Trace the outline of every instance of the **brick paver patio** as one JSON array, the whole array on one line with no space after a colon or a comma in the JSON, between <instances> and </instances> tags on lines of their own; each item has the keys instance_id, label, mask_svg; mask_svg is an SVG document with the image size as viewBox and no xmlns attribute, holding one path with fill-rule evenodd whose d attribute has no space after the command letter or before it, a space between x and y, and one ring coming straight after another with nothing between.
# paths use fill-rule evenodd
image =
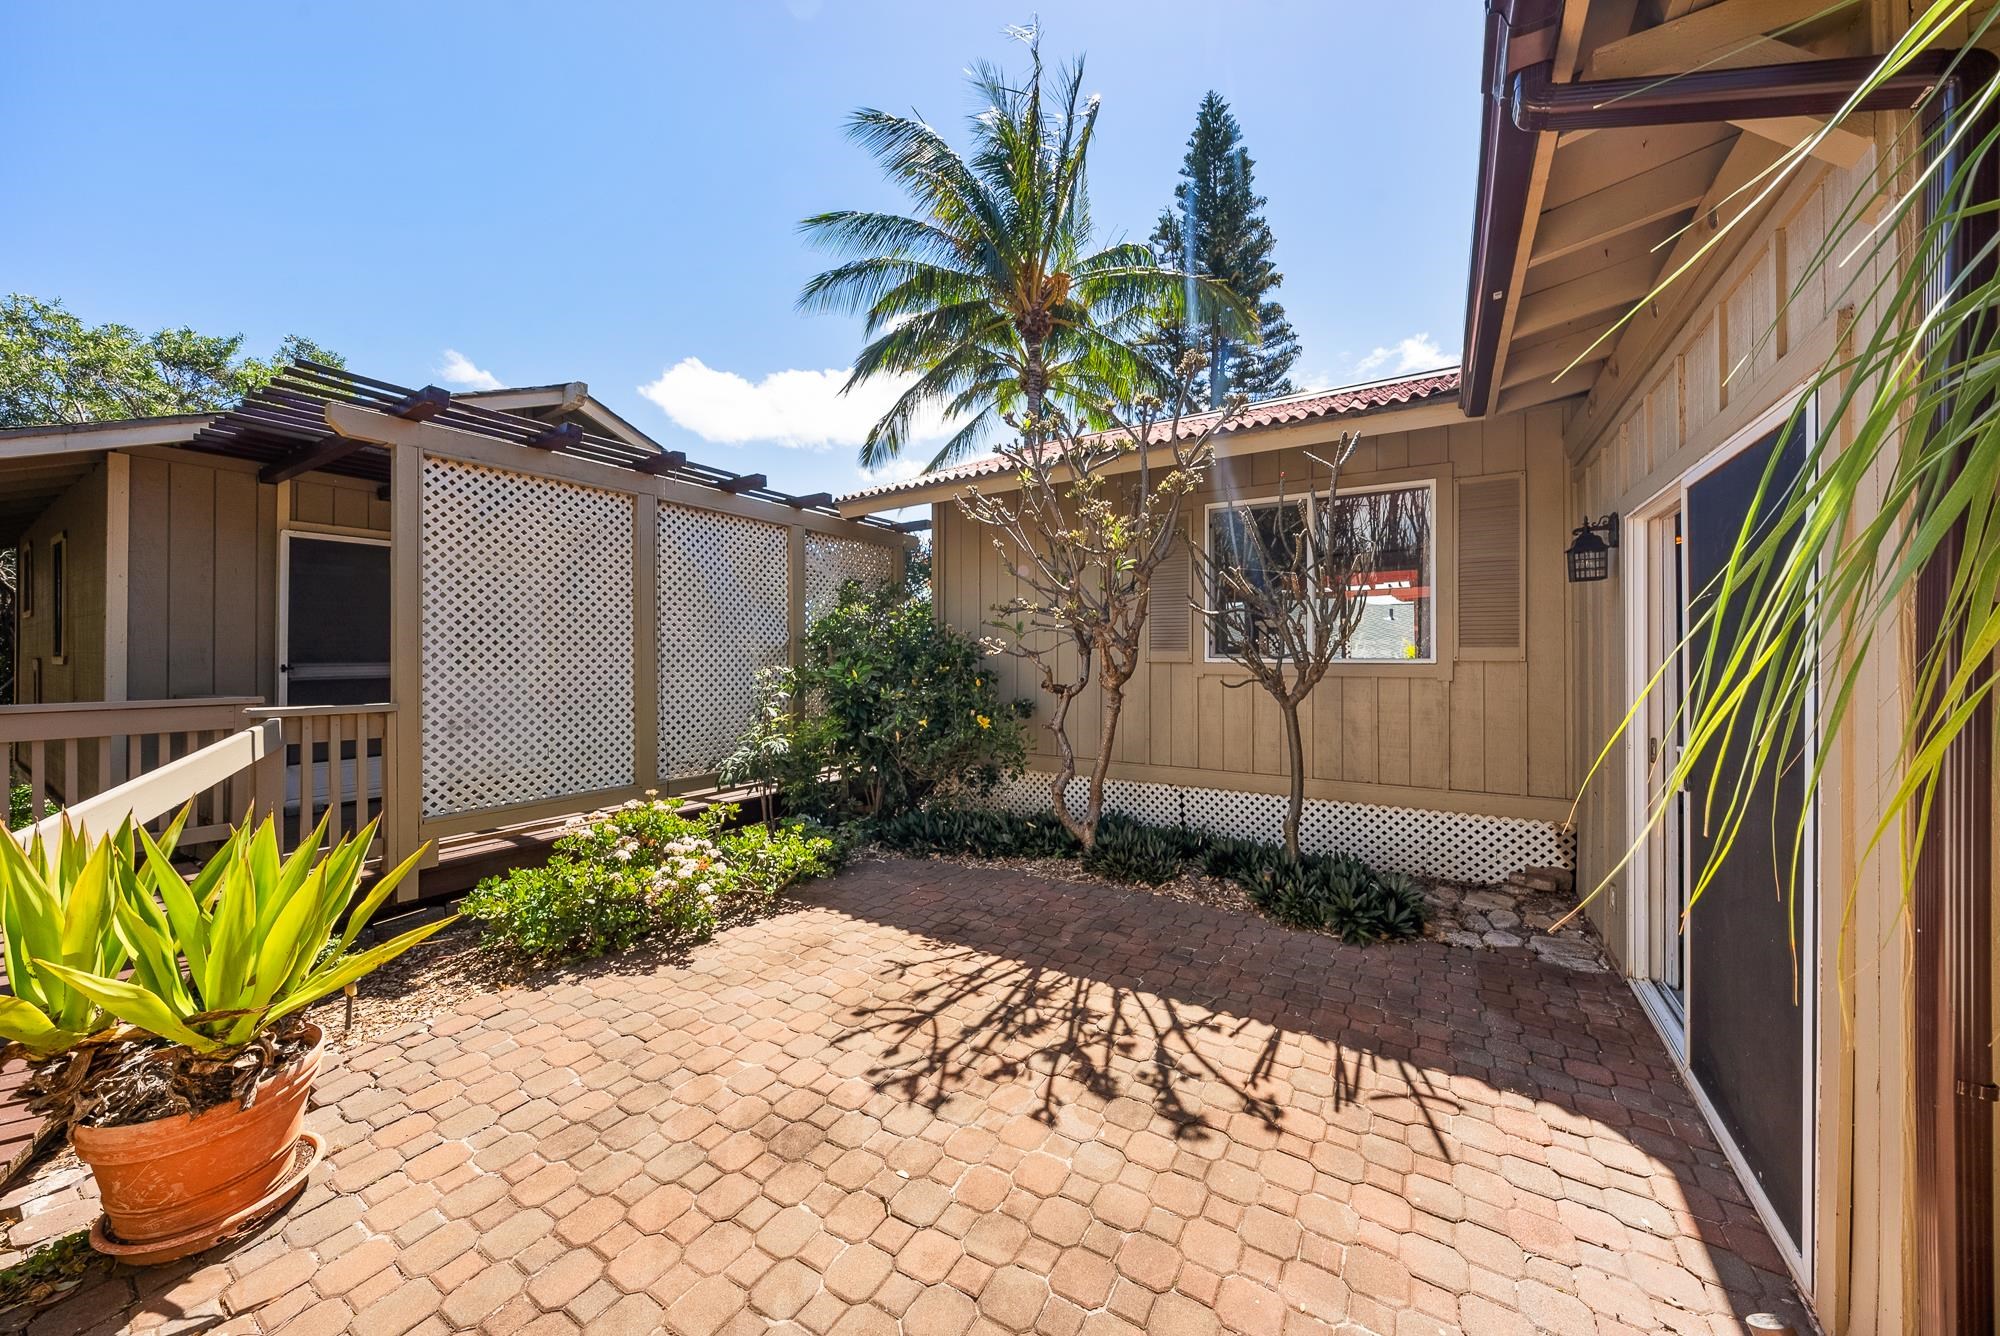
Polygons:
<instances>
[{"instance_id":1,"label":"brick paver patio","mask_svg":"<svg viewBox=\"0 0 2000 1336\"><path fill-rule=\"evenodd\" d=\"M682 962L621 961L557 986L484 996L402 1038L351 1052L324 1083L315 1122L333 1147L308 1195L264 1235L182 1265L96 1283L37 1320L39 1331L530 1332L1323 1332L1735 1332L1750 1311L1799 1312L1781 1264L1628 991L1612 975L1571 973L1520 950L1476 951L1429 943L1363 950L1162 898L941 863L868 863L809 893L806 909L726 932Z\"/></svg>"}]
</instances>

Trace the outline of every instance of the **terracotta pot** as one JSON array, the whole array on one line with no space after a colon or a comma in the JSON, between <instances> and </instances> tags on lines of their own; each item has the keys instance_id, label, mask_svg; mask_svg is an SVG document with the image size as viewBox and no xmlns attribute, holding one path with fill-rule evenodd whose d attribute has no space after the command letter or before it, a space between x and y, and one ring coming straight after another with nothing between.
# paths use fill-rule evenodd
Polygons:
<instances>
[{"instance_id":1,"label":"terracotta pot","mask_svg":"<svg viewBox=\"0 0 2000 1336\"><path fill-rule=\"evenodd\" d=\"M196 1115L179 1115L133 1125L106 1128L72 1127L71 1140L78 1155L94 1172L105 1214L101 1231L134 1261L167 1260L160 1252L186 1255L210 1244L304 1181L297 1172L306 1102L320 1066L324 1037L318 1026L306 1026L313 1047L300 1059L261 1082L251 1108L243 1110L233 1101Z\"/></svg>"}]
</instances>

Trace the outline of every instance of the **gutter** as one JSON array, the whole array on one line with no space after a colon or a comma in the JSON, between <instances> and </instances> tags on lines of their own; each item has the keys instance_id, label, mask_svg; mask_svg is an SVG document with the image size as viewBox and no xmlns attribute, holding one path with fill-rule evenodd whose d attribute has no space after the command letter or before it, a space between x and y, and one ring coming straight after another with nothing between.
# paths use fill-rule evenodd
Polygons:
<instances>
[{"instance_id":1,"label":"gutter","mask_svg":"<svg viewBox=\"0 0 2000 1336\"><path fill-rule=\"evenodd\" d=\"M1541 0L1489 0L1481 156L1468 294L1460 404L1468 417L1484 416L1492 404L1494 372L1504 318L1513 295L1507 289L1519 251L1529 174L1538 134L1590 128L1622 128L1836 113L1880 62L1872 56L1563 84L1555 84L1546 31L1560 13ZM1955 80L1967 77L1966 64L1955 51L1926 52L1859 104L1857 110L1914 110L1956 66Z\"/></svg>"}]
</instances>

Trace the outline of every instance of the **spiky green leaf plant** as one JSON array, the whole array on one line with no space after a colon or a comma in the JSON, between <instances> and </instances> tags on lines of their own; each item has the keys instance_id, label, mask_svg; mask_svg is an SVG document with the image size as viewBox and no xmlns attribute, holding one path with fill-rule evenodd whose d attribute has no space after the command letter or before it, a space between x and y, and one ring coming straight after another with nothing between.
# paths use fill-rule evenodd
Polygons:
<instances>
[{"instance_id":1,"label":"spiky green leaf plant","mask_svg":"<svg viewBox=\"0 0 2000 1336\"><path fill-rule=\"evenodd\" d=\"M153 969L155 961L135 958L135 944L119 922L118 907L127 897L138 897L152 877L136 872L134 830L128 821L111 836L96 842L64 820L53 840L36 833L25 850L13 837L0 839L0 925L11 997L0 998L0 1037L18 1044L33 1058L51 1057L109 1028L113 1020L93 997L38 964L46 960L68 969L114 977L131 965L141 972ZM169 856L187 819L185 811L164 831L158 846Z\"/></svg>"},{"instance_id":2,"label":"spiky green leaf plant","mask_svg":"<svg viewBox=\"0 0 2000 1336\"><path fill-rule=\"evenodd\" d=\"M98 898L92 868L113 888L104 898L119 951L92 958L48 948L46 936L29 940L17 965L9 933L9 975L45 990L57 988L89 1007L206 1057L227 1053L255 1040L266 1028L341 989L452 923L446 916L363 951L351 950L371 917L420 858L422 849L382 876L357 903L356 897L376 823L324 850L326 820L290 856L281 858L275 824L268 818L258 826L241 825L191 880L174 867L170 842L153 840L142 828L121 846L115 839L99 843L70 879L94 906ZM39 1053L49 1049L31 1044L32 1022L13 1028L0 1013L0 1033ZM128 961L133 968L129 980L117 977Z\"/></svg>"},{"instance_id":3,"label":"spiky green leaf plant","mask_svg":"<svg viewBox=\"0 0 2000 1336\"><path fill-rule=\"evenodd\" d=\"M1712 886L1737 838L1760 838L1752 816L1782 767L1799 763L1794 740L1807 719L1829 740L1869 707L1859 693L1871 655L1892 654L1921 577L1936 561L1951 573L1934 632L1916 651L1913 679L1900 704L1902 743L1865 847L1896 849L1906 894L1950 750L1983 717L2000 630L2000 288L1991 220L1999 207L1978 184L2000 148L1990 112L2000 103L2000 80L1976 50L1990 41L1997 11L1969 0L1932 0L1837 115L1743 188L1734 216L1634 308L1643 309L1749 219L1809 162L1820 141L1875 89L1929 50L1955 51L1970 90L1958 114L1938 118L1928 131L1921 115L1886 150L1888 157L1834 219L1786 300L1823 281L1829 310L1848 306L1858 313L1850 335L1809 384L1800 402L1822 405L1797 484L1777 483L1777 452L1731 555L1682 646L1706 645L1693 661L1691 703L1682 708L1687 745L1656 786L1662 797L1625 855L1627 862L1665 817L1670 795L1691 785L1707 794L1696 816L1715 838L1691 890L1695 901ZM1810 825L1775 834L1773 860L1793 869L1794 892ZM1818 790L1831 749L1823 745L1804 776L1809 796ZM1594 778L1640 705L1635 704L1591 767ZM1694 783L1728 757L1731 769L1710 786ZM1646 692L1666 690L1667 665L1660 665Z\"/></svg>"}]
</instances>

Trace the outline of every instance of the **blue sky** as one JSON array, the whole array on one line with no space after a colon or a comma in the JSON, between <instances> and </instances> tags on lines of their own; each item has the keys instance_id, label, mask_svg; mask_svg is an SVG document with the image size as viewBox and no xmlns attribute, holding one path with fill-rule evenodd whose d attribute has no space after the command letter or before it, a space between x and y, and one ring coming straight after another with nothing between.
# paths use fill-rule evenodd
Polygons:
<instances>
[{"instance_id":1,"label":"blue sky","mask_svg":"<svg viewBox=\"0 0 2000 1336\"><path fill-rule=\"evenodd\" d=\"M0 5L0 288L63 300L84 319L241 333L259 354L293 331L341 350L358 370L407 383L588 381L594 393L665 444L796 491L848 490L862 481L852 456L869 407L832 395L860 340L856 322L794 312L799 285L823 264L795 235L797 219L824 208L900 206L841 126L856 105L916 111L957 138L970 106L962 71L976 57L1020 63L1002 28L1029 19L1033 5L756 0L699 5L313 3ZM1087 87L1104 97L1092 172L1094 212L1107 238L1144 238L1170 194L1198 99L1217 88L1241 120L1276 238L1284 302L1305 347L1293 379L1320 387L1456 359L1476 155L1479 23L1475 7L1425 0L1389 5L1298 0L1043 4L1039 12L1047 56L1087 53Z\"/></svg>"}]
</instances>

